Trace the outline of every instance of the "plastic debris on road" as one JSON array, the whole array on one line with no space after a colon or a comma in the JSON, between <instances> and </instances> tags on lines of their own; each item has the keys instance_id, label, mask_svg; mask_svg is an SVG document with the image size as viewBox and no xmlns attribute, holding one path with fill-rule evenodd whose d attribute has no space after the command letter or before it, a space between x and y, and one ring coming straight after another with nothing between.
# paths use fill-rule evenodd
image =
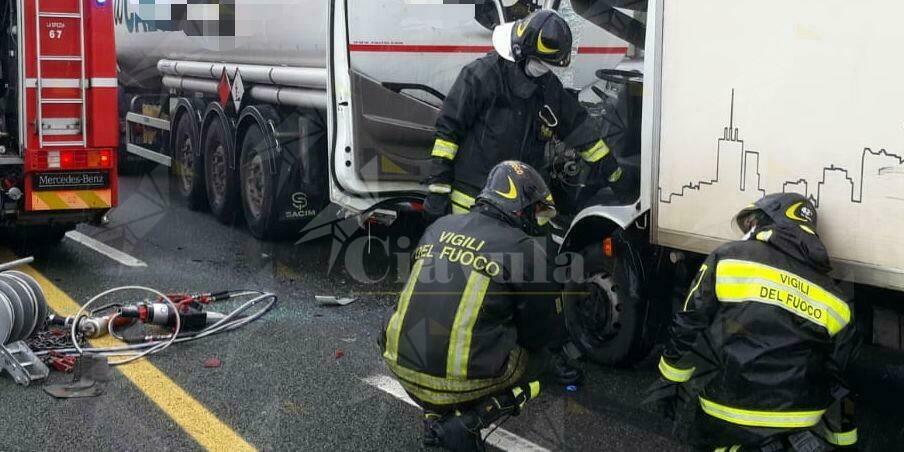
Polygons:
<instances>
[{"instance_id":1,"label":"plastic debris on road","mask_svg":"<svg viewBox=\"0 0 904 452\"><path fill-rule=\"evenodd\" d=\"M216 357L213 357L206 360L203 365L204 368L217 368L221 367L222 363L220 359Z\"/></svg>"},{"instance_id":2,"label":"plastic debris on road","mask_svg":"<svg viewBox=\"0 0 904 452\"><path fill-rule=\"evenodd\" d=\"M319 295L315 297L316 301L322 305L327 306L345 306L354 302L357 301L357 298L346 297L342 298L334 296L323 296Z\"/></svg>"}]
</instances>

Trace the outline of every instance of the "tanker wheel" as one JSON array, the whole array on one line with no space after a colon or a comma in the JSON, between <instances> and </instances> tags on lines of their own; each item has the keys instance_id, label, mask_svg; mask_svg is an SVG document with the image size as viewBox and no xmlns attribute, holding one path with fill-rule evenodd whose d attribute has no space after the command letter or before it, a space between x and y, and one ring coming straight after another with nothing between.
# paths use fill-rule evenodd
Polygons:
<instances>
[{"instance_id":1,"label":"tanker wheel","mask_svg":"<svg viewBox=\"0 0 904 452\"><path fill-rule=\"evenodd\" d=\"M238 176L235 168L230 168L230 160L233 154L229 141L226 136L226 129L221 118L216 115L205 132L202 141L206 178L206 188L209 208L212 214L221 222L225 224L231 224L235 222L238 212Z\"/></svg>"},{"instance_id":2,"label":"tanker wheel","mask_svg":"<svg viewBox=\"0 0 904 452\"><path fill-rule=\"evenodd\" d=\"M259 123L253 122L248 128L239 146L241 151L240 166L241 198L244 215L249 229L254 236L260 239L278 239L285 235L286 231L279 222L279 213L276 208L277 184L276 175L272 174L270 169L273 164L273 153L268 148L268 142L265 138L264 131Z\"/></svg>"},{"instance_id":3,"label":"tanker wheel","mask_svg":"<svg viewBox=\"0 0 904 452\"><path fill-rule=\"evenodd\" d=\"M564 308L568 328L574 342L591 361L599 364L615 366L627 366L644 358L650 351L652 343L645 335L645 323L649 305L649 300L632 295L628 289L628 278L627 271L618 259L605 259L601 262L594 263L594 259L583 259L586 264L595 266L585 269L587 276L583 282L572 281L565 285ZM585 257L594 250L589 247L580 253Z\"/></svg>"},{"instance_id":4,"label":"tanker wheel","mask_svg":"<svg viewBox=\"0 0 904 452\"><path fill-rule=\"evenodd\" d=\"M204 178L203 157L198 150L198 138L195 134L190 113L184 113L179 116L173 135L175 138L174 143L170 182L171 192L179 199L185 201L190 210L201 210L207 206L207 198Z\"/></svg>"}]
</instances>

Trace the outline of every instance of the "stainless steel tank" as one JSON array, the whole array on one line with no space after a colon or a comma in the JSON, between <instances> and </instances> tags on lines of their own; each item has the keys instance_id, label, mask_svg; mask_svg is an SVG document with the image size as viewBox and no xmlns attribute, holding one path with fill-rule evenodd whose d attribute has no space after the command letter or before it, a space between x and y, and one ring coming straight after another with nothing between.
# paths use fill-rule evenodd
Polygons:
<instances>
[{"instance_id":1,"label":"stainless steel tank","mask_svg":"<svg viewBox=\"0 0 904 452\"><path fill-rule=\"evenodd\" d=\"M257 65L326 68L328 25L328 0L235 0L233 10L230 5L168 4L138 4L137 0L114 0L117 53L121 80L125 85L150 87L160 85L161 78L156 66L161 59L188 61L223 62Z\"/></svg>"}]
</instances>

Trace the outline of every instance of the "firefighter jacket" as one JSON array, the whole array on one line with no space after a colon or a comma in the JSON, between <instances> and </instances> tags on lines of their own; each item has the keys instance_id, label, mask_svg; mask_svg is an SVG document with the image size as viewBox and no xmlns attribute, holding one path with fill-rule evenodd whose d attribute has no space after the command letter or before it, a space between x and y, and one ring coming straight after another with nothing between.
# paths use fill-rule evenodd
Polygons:
<instances>
[{"instance_id":1,"label":"firefighter jacket","mask_svg":"<svg viewBox=\"0 0 904 452\"><path fill-rule=\"evenodd\" d=\"M827 274L830 268L827 253L816 235L794 225L777 224L757 230L751 239L727 244L714 251L700 268L681 312L676 315L659 367L664 379L682 383L698 378L700 408L708 416L741 428L773 435L803 429L817 430L817 424L823 428L822 437L837 445L850 445L856 441L856 430L830 431L824 428L823 416L843 384L843 374L859 347L850 304Z\"/></svg>"},{"instance_id":2,"label":"firefighter jacket","mask_svg":"<svg viewBox=\"0 0 904 452\"><path fill-rule=\"evenodd\" d=\"M516 384L524 373L529 351L541 349L565 332L559 300L561 287L553 281L552 269L539 239L528 236L516 226L508 223L503 215L496 215L493 207L481 205L468 214L443 216L427 229L414 253L414 263L396 307L386 322L379 340L386 364L407 391L423 402L436 405L450 405L472 401L507 389Z\"/></svg>"},{"instance_id":3,"label":"firefighter jacket","mask_svg":"<svg viewBox=\"0 0 904 452\"><path fill-rule=\"evenodd\" d=\"M593 171L614 184L620 180L623 172L607 145L593 129L587 110L578 101L576 96L566 91L553 72L534 79L527 76L520 64L508 61L492 52L463 68L445 100L436 123L436 139L432 153L433 161L428 183L430 193L451 193L453 212L462 213L469 209L485 183L488 173L497 163L507 160L523 161L544 174L546 143L554 137L579 150L584 161L593 164Z\"/></svg>"}]
</instances>

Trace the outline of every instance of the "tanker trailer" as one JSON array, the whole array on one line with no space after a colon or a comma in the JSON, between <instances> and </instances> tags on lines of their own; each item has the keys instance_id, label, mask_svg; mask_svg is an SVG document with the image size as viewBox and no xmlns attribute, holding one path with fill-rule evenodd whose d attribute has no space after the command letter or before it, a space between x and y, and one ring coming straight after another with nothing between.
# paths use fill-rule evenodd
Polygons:
<instances>
[{"instance_id":1,"label":"tanker trailer","mask_svg":"<svg viewBox=\"0 0 904 452\"><path fill-rule=\"evenodd\" d=\"M227 4L151 5L115 0L115 17L126 132L125 151L171 168L171 191L193 209L207 209L223 223L233 223L243 217L256 238L272 238L298 231L332 200L350 212L390 212L389 221L401 210L415 208L427 189L421 183L428 171L436 116L446 94L463 66L491 50L492 27L502 21L511 21L543 6L541 1L523 0L477 1L467 5L408 0L320 0L301 3L287 0L236 0ZM582 88L595 83L595 70L616 67L630 51L628 43L572 13L566 0L561 10L572 23L576 39L574 64L560 76L567 85Z\"/></svg>"}]
</instances>

